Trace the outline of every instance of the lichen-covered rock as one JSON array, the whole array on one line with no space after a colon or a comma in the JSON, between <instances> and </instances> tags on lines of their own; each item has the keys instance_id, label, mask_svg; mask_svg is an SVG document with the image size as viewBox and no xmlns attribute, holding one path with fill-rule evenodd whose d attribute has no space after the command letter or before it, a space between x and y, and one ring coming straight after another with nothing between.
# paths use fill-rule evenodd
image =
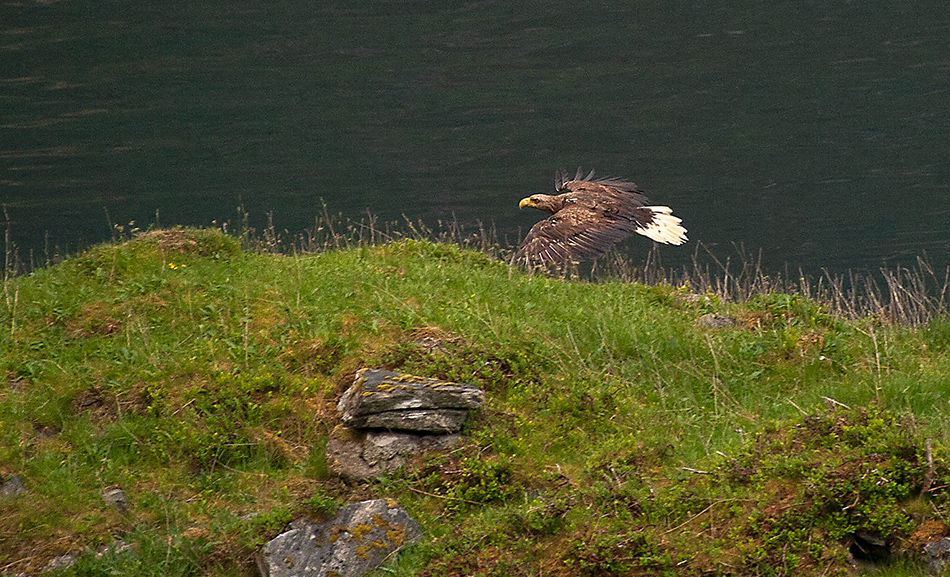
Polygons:
<instances>
[{"instance_id":1,"label":"lichen-covered rock","mask_svg":"<svg viewBox=\"0 0 950 577\"><path fill-rule=\"evenodd\" d=\"M420 532L417 523L391 499L377 499L349 505L328 522L316 524L303 520L292 523L292 528L269 542L258 557L258 567L264 577L356 577L378 566L397 549L418 539Z\"/></svg>"},{"instance_id":2,"label":"lichen-covered rock","mask_svg":"<svg viewBox=\"0 0 950 577\"><path fill-rule=\"evenodd\" d=\"M485 393L475 386L404 374L378 369L363 369L358 372L354 383L344 394L338 404L337 409L346 425L357 428L373 428L448 433L452 433L459 430L469 410L478 408L484 403Z\"/></svg>"},{"instance_id":3,"label":"lichen-covered rock","mask_svg":"<svg viewBox=\"0 0 950 577\"><path fill-rule=\"evenodd\" d=\"M349 480L366 480L397 469L405 464L406 458L412 455L452 447L459 444L461 437L457 434L443 435L385 431L359 431L340 425L332 431L326 447L327 465L332 472Z\"/></svg>"}]
</instances>

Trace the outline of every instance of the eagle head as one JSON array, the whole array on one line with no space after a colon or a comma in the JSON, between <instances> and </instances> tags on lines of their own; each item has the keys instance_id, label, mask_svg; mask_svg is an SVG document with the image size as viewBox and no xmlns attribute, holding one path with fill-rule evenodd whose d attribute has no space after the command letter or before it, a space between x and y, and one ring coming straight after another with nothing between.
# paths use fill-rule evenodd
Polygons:
<instances>
[{"instance_id":1,"label":"eagle head","mask_svg":"<svg viewBox=\"0 0 950 577\"><path fill-rule=\"evenodd\" d=\"M519 208L531 207L541 210L550 214L554 214L560 207L556 206L556 197L543 194L535 194L521 200L519 204Z\"/></svg>"}]
</instances>

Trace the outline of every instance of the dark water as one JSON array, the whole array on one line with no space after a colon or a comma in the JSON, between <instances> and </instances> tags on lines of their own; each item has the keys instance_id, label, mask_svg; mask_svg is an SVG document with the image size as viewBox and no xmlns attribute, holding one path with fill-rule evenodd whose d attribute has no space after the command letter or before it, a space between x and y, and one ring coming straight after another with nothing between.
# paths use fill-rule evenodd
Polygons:
<instances>
[{"instance_id":1,"label":"dark water","mask_svg":"<svg viewBox=\"0 0 950 577\"><path fill-rule=\"evenodd\" d=\"M938 269L950 264L950 11L946 3L869 0L566 2L351 1L289 2L111 2L76 0L37 2L0 0L0 201L7 206L13 239L21 252L42 253L45 244L70 247L110 238L109 223L170 224L206 225L234 218L240 204L260 223L272 211L277 228L297 232L311 225L323 198L331 212L356 219L370 211L382 220L457 218L461 224L489 223L513 243L541 214L516 208L523 195L550 191L554 168L582 165L637 181L657 204L668 204L684 219L692 238L730 254L733 242L763 253L766 266L840 271L910 263L924 253ZM692 255L690 248L664 248L662 257L672 265ZM622 248L634 255L647 251L648 241L637 237Z\"/></svg>"}]
</instances>

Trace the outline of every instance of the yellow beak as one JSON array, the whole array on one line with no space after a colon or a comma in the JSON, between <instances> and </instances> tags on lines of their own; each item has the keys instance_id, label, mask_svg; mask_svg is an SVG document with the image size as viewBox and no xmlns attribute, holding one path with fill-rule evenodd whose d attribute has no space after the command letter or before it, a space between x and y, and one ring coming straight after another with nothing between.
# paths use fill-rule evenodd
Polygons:
<instances>
[{"instance_id":1,"label":"yellow beak","mask_svg":"<svg viewBox=\"0 0 950 577\"><path fill-rule=\"evenodd\" d=\"M530 198L525 198L521 200L519 204L519 208L523 208L527 206L529 207L532 206L532 202Z\"/></svg>"}]
</instances>

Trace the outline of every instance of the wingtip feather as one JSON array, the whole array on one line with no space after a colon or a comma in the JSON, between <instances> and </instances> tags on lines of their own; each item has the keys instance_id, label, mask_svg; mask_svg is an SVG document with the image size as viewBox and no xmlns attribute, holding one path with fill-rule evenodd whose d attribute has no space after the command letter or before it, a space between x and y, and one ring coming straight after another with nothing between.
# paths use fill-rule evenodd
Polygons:
<instances>
[{"instance_id":1,"label":"wingtip feather","mask_svg":"<svg viewBox=\"0 0 950 577\"><path fill-rule=\"evenodd\" d=\"M657 242L674 245L680 245L688 241L686 234L687 230L681 224L682 220L672 214L672 209L664 206L652 206L644 208L650 209L653 213L652 221L647 225L637 229L636 232Z\"/></svg>"}]
</instances>

